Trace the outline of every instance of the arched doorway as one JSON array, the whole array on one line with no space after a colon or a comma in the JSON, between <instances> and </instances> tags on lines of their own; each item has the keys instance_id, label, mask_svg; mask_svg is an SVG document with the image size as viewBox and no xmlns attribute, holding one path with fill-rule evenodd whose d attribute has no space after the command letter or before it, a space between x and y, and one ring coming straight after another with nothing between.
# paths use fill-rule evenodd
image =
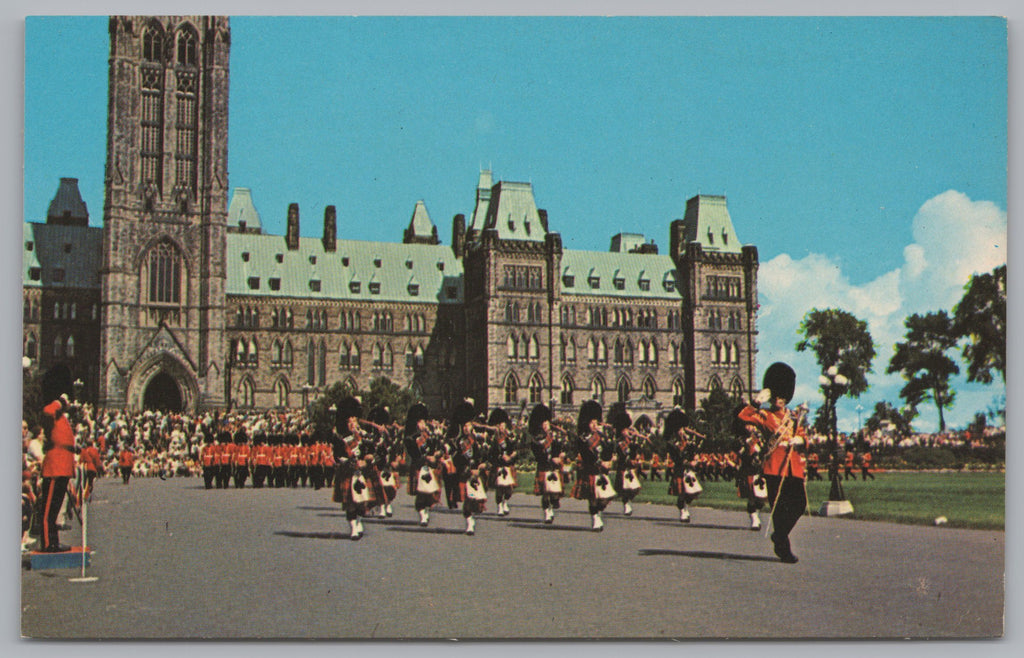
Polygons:
<instances>
[{"instance_id":1,"label":"arched doorway","mask_svg":"<svg viewBox=\"0 0 1024 658\"><path fill-rule=\"evenodd\" d=\"M183 411L183 403L181 390L176 381L165 371L161 371L153 377L147 385L143 395L143 408L148 409L155 409L177 413Z\"/></svg>"},{"instance_id":2,"label":"arched doorway","mask_svg":"<svg viewBox=\"0 0 1024 658\"><path fill-rule=\"evenodd\" d=\"M42 379L41 390L44 405L56 399L64 393L71 397L74 393L73 389L71 372L67 365L59 364L45 372Z\"/></svg>"}]
</instances>

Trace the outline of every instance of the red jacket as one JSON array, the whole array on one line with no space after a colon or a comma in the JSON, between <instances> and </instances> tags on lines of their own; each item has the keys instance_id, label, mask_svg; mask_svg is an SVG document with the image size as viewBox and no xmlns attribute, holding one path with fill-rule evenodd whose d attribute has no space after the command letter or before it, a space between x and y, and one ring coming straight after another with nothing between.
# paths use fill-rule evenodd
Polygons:
<instances>
[{"instance_id":1,"label":"red jacket","mask_svg":"<svg viewBox=\"0 0 1024 658\"><path fill-rule=\"evenodd\" d=\"M102 462L99 452L95 446L88 446L82 450L79 456L79 463L83 465L86 470L96 473L100 473L103 469Z\"/></svg>"},{"instance_id":2,"label":"red jacket","mask_svg":"<svg viewBox=\"0 0 1024 658\"><path fill-rule=\"evenodd\" d=\"M803 455L795 450L790 450L789 446L778 445L766 458L763 469L765 475L788 476L803 479L805 475L805 461ZM744 422L756 425L770 435L774 435L781 425L789 412L785 409L774 411L758 409L748 405L738 413L738 417ZM795 435L803 438L806 443L805 429L801 426L795 430Z\"/></svg>"},{"instance_id":3,"label":"red jacket","mask_svg":"<svg viewBox=\"0 0 1024 658\"><path fill-rule=\"evenodd\" d=\"M65 414L56 415L63 405L58 399L44 407L43 413L55 419L50 438L51 448L45 452L42 468L42 474L43 478L62 477L71 477L74 473L76 460L74 432Z\"/></svg>"},{"instance_id":4,"label":"red jacket","mask_svg":"<svg viewBox=\"0 0 1024 658\"><path fill-rule=\"evenodd\" d=\"M120 452L118 459L119 466L124 467L131 467L134 465L135 457L134 453L130 449L126 448Z\"/></svg>"}]
</instances>

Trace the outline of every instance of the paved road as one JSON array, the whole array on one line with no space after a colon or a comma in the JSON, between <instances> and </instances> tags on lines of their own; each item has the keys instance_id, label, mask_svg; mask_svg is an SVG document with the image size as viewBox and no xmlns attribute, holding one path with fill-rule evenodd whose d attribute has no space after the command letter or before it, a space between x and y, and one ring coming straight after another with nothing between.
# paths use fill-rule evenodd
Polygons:
<instances>
[{"instance_id":1,"label":"paved road","mask_svg":"<svg viewBox=\"0 0 1024 658\"><path fill-rule=\"evenodd\" d=\"M764 535L747 530L745 514L696 507L691 525L679 524L674 507L638 505L633 517L622 517L618 503L609 507L604 533L592 533L585 506L565 500L553 526L543 526L537 497L516 493L509 518L486 513L478 522L476 537L464 536L461 513L436 510L427 529L419 528L410 498L400 493L392 520L365 520L366 536L350 542L344 516L325 489L204 490L199 479L100 481L90 512L89 538L95 552L88 574L99 577L95 583L70 583L77 570L22 571L22 635L39 638L466 638L905 638L994 637L1003 633L1004 533L804 517L792 535L798 565L777 562ZM58 628L41 623L41 612L58 605L69 613ZM78 527L64 535L65 543L78 539Z\"/></svg>"}]
</instances>

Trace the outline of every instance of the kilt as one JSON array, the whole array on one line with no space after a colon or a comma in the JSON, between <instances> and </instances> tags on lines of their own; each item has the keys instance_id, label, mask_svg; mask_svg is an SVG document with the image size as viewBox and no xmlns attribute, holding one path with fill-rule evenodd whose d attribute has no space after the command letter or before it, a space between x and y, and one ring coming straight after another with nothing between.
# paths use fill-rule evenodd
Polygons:
<instances>
[{"instance_id":1,"label":"kilt","mask_svg":"<svg viewBox=\"0 0 1024 658\"><path fill-rule=\"evenodd\" d=\"M482 500L477 500L469 498L467 494L467 480L460 480L453 493L455 497L459 502L463 502L464 511L471 514L481 513L486 510L486 499Z\"/></svg>"},{"instance_id":2,"label":"kilt","mask_svg":"<svg viewBox=\"0 0 1024 658\"><path fill-rule=\"evenodd\" d=\"M685 493L683 485L683 475L675 476L673 475L669 480L669 485L668 494L671 496L677 496Z\"/></svg>"},{"instance_id":3,"label":"kilt","mask_svg":"<svg viewBox=\"0 0 1024 658\"><path fill-rule=\"evenodd\" d=\"M339 466L335 474L332 500L337 503L341 503L344 508L354 504L352 498L352 483L355 471L345 467ZM369 490L369 500L361 504L366 510L381 504L385 501L385 496L381 486L379 474L372 468L367 467L362 472Z\"/></svg>"},{"instance_id":4,"label":"kilt","mask_svg":"<svg viewBox=\"0 0 1024 658\"><path fill-rule=\"evenodd\" d=\"M408 474L407 493L412 496L418 496L418 474L421 467L416 467ZM432 497L435 504L440 501L441 493L440 486L437 491L429 494L424 494ZM440 482L440 470L432 467L431 472L432 476L436 481Z\"/></svg>"},{"instance_id":5,"label":"kilt","mask_svg":"<svg viewBox=\"0 0 1024 658\"><path fill-rule=\"evenodd\" d=\"M498 472L503 468L508 470L513 480L517 480L517 473L516 468L512 465L500 465L493 468L493 469L489 474L489 482L492 487L498 487L497 482ZM517 484L514 484L509 487L514 489Z\"/></svg>"}]
</instances>

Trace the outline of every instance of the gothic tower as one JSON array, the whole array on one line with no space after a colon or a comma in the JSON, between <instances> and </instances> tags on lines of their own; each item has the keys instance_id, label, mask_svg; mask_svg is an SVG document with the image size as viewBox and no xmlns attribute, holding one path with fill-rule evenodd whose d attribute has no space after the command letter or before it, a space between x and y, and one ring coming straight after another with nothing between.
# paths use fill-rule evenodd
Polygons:
<instances>
[{"instance_id":1,"label":"gothic tower","mask_svg":"<svg viewBox=\"0 0 1024 658\"><path fill-rule=\"evenodd\" d=\"M225 381L224 317L226 272L227 160L230 27L227 17L197 16L114 16L109 21L110 44L107 153L101 279L101 367L99 404L137 409L144 406L192 410L223 406Z\"/></svg>"}]
</instances>

